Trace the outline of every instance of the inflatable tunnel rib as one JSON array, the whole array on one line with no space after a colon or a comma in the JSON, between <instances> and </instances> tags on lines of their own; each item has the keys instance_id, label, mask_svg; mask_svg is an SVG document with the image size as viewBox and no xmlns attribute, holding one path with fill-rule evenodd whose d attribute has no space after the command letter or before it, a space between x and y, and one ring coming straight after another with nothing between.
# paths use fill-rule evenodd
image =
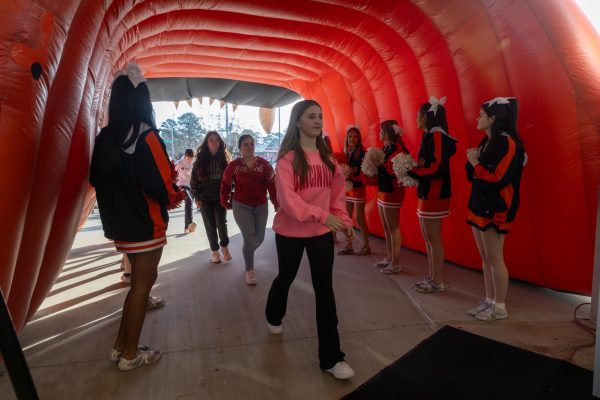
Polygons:
<instances>
[{"instance_id":1,"label":"inflatable tunnel rib","mask_svg":"<svg viewBox=\"0 0 600 400\"><path fill-rule=\"evenodd\" d=\"M416 110L432 95L445 96L450 133L458 139L458 151L452 162L452 213L443 226L447 260L478 270L480 261L466 218L469 189L464 170L465 150L477 144L482 136L474 122L482 102L497 96L516 96L520 101L519 129L529 156L522 185L522 205L506 244L506 259L512 277L559 290L590 293L600 169L600 39L573 0L494 1L490 0L414 0L392 1L298 0L293 2L241 0L110 0L18 1L0 0L4 12L0 16L0 70L3 80L0 90L0 174L4 194L0 198L0 222L4 228L0 245L0 282L17 329L22 328L44 300L64 263L77 230L94 203L94 194L87 182L93 140L103 123L113 73L135 59L148 77L189 77L224 78L274 85L293 90L305 98L315 98L323 107L326 131L337 151L341 150L347 124L359 124L367 146L379 145L379 122L396 118L405 129L405 142L414 155L422 134L416 129ZM425 250L415 212L416 194L409 188L400 218L404 246L421 251ZM372 188L366 209L372 233L382 235Z\"/></svg>"}]
</instances>

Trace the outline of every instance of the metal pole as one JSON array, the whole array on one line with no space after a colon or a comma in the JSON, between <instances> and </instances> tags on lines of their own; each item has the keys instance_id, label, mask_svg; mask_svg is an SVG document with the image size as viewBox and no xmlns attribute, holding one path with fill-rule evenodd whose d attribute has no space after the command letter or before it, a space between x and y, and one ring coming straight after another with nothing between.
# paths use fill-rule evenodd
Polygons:
<instances>
[{"instance_id":1,"label":"metal pole","mask_svg":"<svg viewBox=\"0 0 600 400\"><path fill-rule=\"evenodd\" d=\"M281 143L281 107L278 107L278 134L279 146Z\"/></svg>"},{"instance_id":2,"label":"metal pole","mask_svg":"<svg viewBox=\"0 0 600 400\"><path fill-rule=\"evenodd\" d=\"M225 114L226 124L225 128L227 139L229 139L229 126L228 109L228 103L226 103L225 106Z\"/></svg>"},{"instance_id":3,"label":"metal pole","mask_svg":"<svg viewBox=\"0 0 600 400\"><path fill-rule=\"evenodd\" d=\"M0 290L0 350L3 358L16 395L19 400L24 399L39 399L33 380L12 322L1 287Z\"/></svg>"},{"instance_id":4,"label":"metal pole","mask_svg":"<svg viewBox=\"0 0 600 400\"><path fill-rule=\"evenodd\" d=\"M174 140L173 129L170 130L171 136L171 143L172 157L174 161L176 157L175 153Z\"/></svg>"}]
</instances>

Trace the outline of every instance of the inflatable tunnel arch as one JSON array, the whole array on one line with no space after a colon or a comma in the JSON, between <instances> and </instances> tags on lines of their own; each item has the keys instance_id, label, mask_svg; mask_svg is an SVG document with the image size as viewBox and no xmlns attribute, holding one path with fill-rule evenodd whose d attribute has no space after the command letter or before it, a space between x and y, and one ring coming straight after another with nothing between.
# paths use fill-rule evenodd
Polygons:
<instances>
[{"instance_id":1,"label":"inflatable tunnel arch","mask_svg":"<svg viewBox=\"0 0 600 400\"><path fill-rule=\"evenodd\" d=\"M600 164L600 39L573 0L534 0L512 1L472 0L353 1L337 0L258 1L168 0L66 0L58 2L47 0L0 1L1 83L0 88L0 222L3 228L0 245L0 282L16 326L20 330L46 297L67 256L77 229L94 202L87 181L92 142L102 124L113 73L131 60L137 60L148 77L199 77L226 78L281 86L318 101L323 106L326 132L332 137L334 150L340 150L347 124L360 124L368 146L378 145L379 121L394 118L403 124L407 146L416 153L420 135L415 120L417 107L431 96L446 96L450 132L459 139L459 149L452 162L453 195L452 214L443 227L447 261L479 269L479 257L465 218L469 188L464 175L465 150L481 139L474 122L482 101L498 96L517 96L520 102L519 126L530 160L524 174L521 209L505 248L511 276L554 289L590 293ZM410 189L402 213L403 245L420 251L424 249L415 213L416 197ZM376 208L372 200L366 206L373 233L381 234Z\"/></svg>"}]
</instances>

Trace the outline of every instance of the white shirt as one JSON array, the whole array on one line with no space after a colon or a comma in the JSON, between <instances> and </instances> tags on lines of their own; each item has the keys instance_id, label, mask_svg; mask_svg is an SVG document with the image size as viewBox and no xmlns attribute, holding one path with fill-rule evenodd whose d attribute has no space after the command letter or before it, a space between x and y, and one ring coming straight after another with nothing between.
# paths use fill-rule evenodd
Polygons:
<instances>
[{"instance_id":1,"label":"white shirt","mask_svg":"<svg viewBox=\"0 0 600 400\"><path fill-rule=\"evenodd\" d=\"M175 163L175 169L178 174L177 182L177 186L184 186L189 187L190 183L192 167L192 162L187 160L185 156L184 156Z\"/></svg>"}]
</instances>

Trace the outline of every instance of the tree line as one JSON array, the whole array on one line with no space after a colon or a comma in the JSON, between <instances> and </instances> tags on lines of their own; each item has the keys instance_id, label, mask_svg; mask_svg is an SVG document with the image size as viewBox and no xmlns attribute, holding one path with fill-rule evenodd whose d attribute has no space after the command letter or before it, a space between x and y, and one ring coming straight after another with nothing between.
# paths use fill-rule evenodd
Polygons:
<instances>
[{"instance_id":1,"label":"tree line","mask_svg":"<svg viewBox=\"0 0 600 400\"><path fill-rule=\"evenodd\" d=\"M215 129L214 125L221 125L217 118L207 121L191 112L183 114L176 119L169 118L162 123L159 128L159 132L161 137L165 143L168 155L174 160L181 158L186 149L190 148L195 151L203 141L206 133L210 130L216 130L221 134L229 150L234 156L238 154L237 142L240 135L245 134L251 134L255 139L257 153L261 153L266 150L278 149L280 140L279 135L275 134L268 135L260 134L249 129L245 129L240 125L240 121L232 118L228 135L223 135L224 127L221 129Z\"/></svg>"}]
</instances>

